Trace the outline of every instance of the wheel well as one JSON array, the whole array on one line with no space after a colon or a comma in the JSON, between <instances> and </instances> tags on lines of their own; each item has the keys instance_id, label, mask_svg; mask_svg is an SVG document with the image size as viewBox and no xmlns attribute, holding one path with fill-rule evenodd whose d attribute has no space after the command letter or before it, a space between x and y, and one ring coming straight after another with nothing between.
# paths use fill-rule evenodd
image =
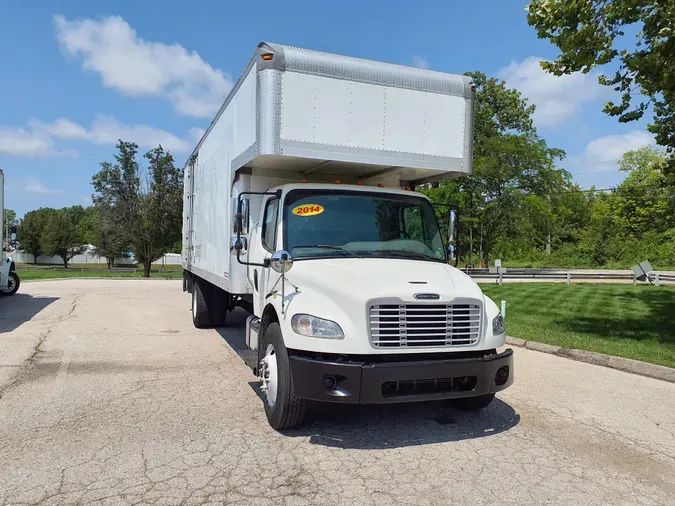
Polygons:
<instances>
[{"instance_id":1,"label":"wheel well","mask_svg":"<svg viewBox=\"0 0 675 506\"><path fill-rule=\"evenodd\" d=\"M261 320L260 334L263 335L265 330L268 325L274 322L279 322L278 316L274 307L272 304L268 304L265 308Z\"/></svg>"},{"instance_id":2,"label":"wheel well","mask_svg":"<svg viewBox=\"0 0 675 506\"><path fill-rule=\"evenodd\" d=\"M16 270L15 266L15 262L13 260L10 265L10 272L12 272Z\"/></svg>"}]
</instances>

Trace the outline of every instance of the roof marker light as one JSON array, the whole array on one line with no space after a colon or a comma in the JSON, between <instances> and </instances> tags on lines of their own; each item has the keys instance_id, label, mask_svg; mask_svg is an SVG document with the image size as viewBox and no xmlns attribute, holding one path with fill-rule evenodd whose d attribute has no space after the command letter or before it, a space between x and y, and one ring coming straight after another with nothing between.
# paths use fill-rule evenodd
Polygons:
<instances>
[{"instance_id":1,"label":"roof marker light","mask_svg":"<svg viewBox=\"0 0 675 506\"><path fill-rule=\"evenodd\" d=\"M262 55L262 59L265 61L271 61L273 58L273 54L269 53Z\"/></svg>"}]
</instances>

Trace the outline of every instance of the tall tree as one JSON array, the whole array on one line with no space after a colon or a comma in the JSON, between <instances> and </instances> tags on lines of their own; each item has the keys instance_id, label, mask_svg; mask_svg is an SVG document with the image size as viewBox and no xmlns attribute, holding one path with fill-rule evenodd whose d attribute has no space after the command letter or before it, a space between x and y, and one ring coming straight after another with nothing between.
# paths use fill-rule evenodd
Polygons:
<instances>
[{"instance_id":1,"label":"tall tree","mask_svg":"<svg viewBox=\"0 0 675 506\"><path fill-rule=\"evenodd\" d=\"M8 235L7 228L9 225L10 231L12 226L15 226L19 224L19 222L16 218L16 211L9 209L4 209L4 218L5 222L1 224L0 230L2 230L2 238L3 244L6 237Z\"/></svg>"},{"instance_id":2,"label":"tall tree","mask_svg":"<svg viewBox=\"0 0 675 506\"><path fill-rule=\"evenodd\" d=\"M146 153L144 157L148 160L147 170L142 170L136 160L138 146L134 143L119 141L117 146L116 163L103 162L100 171L91 180L95 190L94 203L101 210L106 228L113 237L122 244L129 244L137 258L144 265L144 276L149 277L152 262L158 259L180 239L182 215L182 191L183 177L182 170L175 167L173 157L160 146Z\"/></svg>"},{"instance_id":3,"label":"tall tree","mask_svg":"<svg viewBox=\"0 0 675 506\"><path fill-rule=\"evenodd\" d=\"M64 268L68 268L68 264L73 257L84 252L86 246L80 232L79 221L82 217L84 213L82 206L75 206L56 210L49 214L46 224L42 234L43 248L50 255L62 257Z\"/></svg>"},{"instance_id":4,"label":"tall tree","mask_svg":"<svg viewBox=\"0 0 675 506\"><path fill-rule=\"evenodd\" d=\"M34 263L37 264L39 255L40 257L45 251L43 245L43 233L46 228L49 215L55 211L49 208L41 208L37 210L29 212L25 215L19 226L18 235L20 249L28 254L33 255Z\"/></svg>"},{"instance_id":5,"label":"tall tree","mask_svg":"<svg viewBox=\"0 0 675 506\"><path fill-rule=\"evenodd\" d=\"M625 153L620 162L620 170L628 172L627 178L620 184L615 193L617 198L613 208L619 222L630 234L638 238L648 231L664 232L670 228L675 228L675 188L667 186L664 171L666 164L666 157L662 151L649 147L644 147L638 150Z\"/></svg>"},{"instance_id":6,"label":"tall tree","mask_svg":"<svg viewBox=\"0 0 675 506\"><path fill-rule=\"evenodd\" d=\"M621 123L641 119L651 104L653 111L653 121L648 128L656 137L658 144L665 147L671 155L670 162L671 181L675 181L675 4L672 0L576 0L532 0L528 7L528 23L537 29L539 38L545 38L557 45L561 52L555 61L542 63L543 68L558 76L578 71L586 73L595 67L617 61L619 66L612 76L599 76L600 83L621 94L620 103L608 102L603 111L618 118ZM626 33L634 36L634 40L626 40Z\"/></svg>"},{"instance_id":7,"label":"tall tree","mask_svg":"<svg viewBox=\"0 0 675 506\"><path fill-rule=\"evenodd\" d=\"M125 257L130 248L110 228L104 218L104 213L100 206L92 206L85 209L85 214L79 225L83 239L88 244L94 246L94 252L97 256L105 258L108 270L113 267L116 258Z\"/></svg>"}]
</instances>

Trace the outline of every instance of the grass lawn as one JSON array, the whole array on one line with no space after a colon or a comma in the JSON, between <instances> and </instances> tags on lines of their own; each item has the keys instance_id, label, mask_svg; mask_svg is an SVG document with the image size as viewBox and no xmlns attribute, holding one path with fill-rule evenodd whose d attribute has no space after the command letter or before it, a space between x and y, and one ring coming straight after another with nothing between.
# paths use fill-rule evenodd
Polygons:
<instances>
[{"instance_id":1,"label":"grass lawn","mask_svg":"<svg viewBox=\"0 0 675 506\"><path fill-rule=\"evenodd\" d=\"M63 269L63 264L47 264L17 263L17 269L27 268L32 270L35 269ZM93 263L83 264L76 264L69 264L69 268L78 269L107 270L106 264L97 264ZM152 264L152 270L156 271L161 269L173 271L182 271L182 265L167 265L163 266L161 264ZM117 269L127 269L131 271L135 270L142 271L144 266L140 265L139 266L118 264L114 266Z\"/></svg>"},{"instance_id":2,"label":"grass lawn","mask_svg":"<svg viewBox=\"0 0 675 506\"><path fill-rule=\"evenodd\" d=\"M675 286L662 286L610 284L574 284L569 287L561 283L506 283L502 286L481 284L481 289L499 305L501 300L507 300L506 321L507 335L524 339L557 345L562 347L582 349L649 362L675 368Z\"/></svg>"},{"instance_id":3,"label":"grass lawn","mask_svg":"<svg viewBox=\"0 0 675 506\"><path fill-rule=\"evenodd\" d=\"M119 272L109 272L106 270L96 270L92 269L83 271L81 270L22 270L17 267L17 272L21 280L36 280L47 279L70 278L141 278L144 273L140 270L129 269L129 271ZM151 278L165 278L178 279L182 278L182 271L176 270L168 270L164 272L151 272Z\"/></svg>"}]
</instances>

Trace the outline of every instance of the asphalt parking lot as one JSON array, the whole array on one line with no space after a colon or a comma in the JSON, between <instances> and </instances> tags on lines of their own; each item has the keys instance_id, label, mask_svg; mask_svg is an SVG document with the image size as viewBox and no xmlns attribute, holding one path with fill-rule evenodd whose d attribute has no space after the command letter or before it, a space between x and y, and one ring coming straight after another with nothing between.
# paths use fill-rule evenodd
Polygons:
<instances>
[{"instance_id":1,"label":"asphalt parking lot","mask_svg":"<svg viewBox=\"0 0 675 506\"><path fill-rule=\"evenodd\" d=\"M314 406L311 420L302 428L281 435L268 427L258 394L257 381L236 353L243 340L244 313L233 314L227 329L199 331L191 325L189 295L181 293L181 281L113 280L72 280L25 283L17 296L0 300L0 504L351 504L675 504L675 385L523 349L516 349L516 380L483 414L462 414L442 403L373 407Z\"/></svg>"}]
</instances>

